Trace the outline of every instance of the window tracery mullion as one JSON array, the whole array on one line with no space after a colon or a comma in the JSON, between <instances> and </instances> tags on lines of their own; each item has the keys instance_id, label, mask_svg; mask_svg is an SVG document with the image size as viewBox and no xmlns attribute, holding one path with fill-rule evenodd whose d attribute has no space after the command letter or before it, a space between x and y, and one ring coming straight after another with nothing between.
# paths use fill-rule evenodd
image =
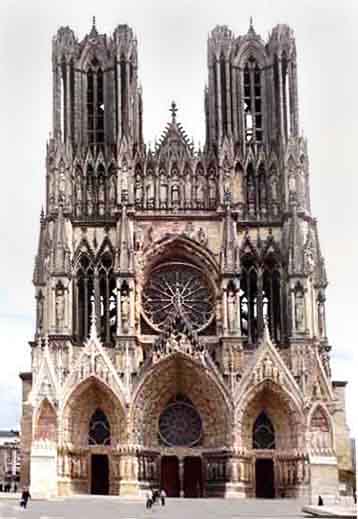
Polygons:
<instances>
[{"instance_id":1,"label":"window tracery mullion","mask_svg":"<svg viewBox=\"0 0 358 519\"><path fill-rule=\"evenodd\" d=\"M107 272L105 282L105 290L106 290L104 302L104 306L105 326L105 332L106 342L109 343L111 339L110 334L110 317L109 312L110 294L109 279L109 275Z\"/></svg>"},{"instance_id":2,"label":"window tracery mullion","mask_svg":"<svg viewBox=\"0 0 358 519\"><path fill-rule=\"evenodd\" d=\"M258 336L259 338L262 334L263 330L263 270L260 266L257 270L257 327Z\"/></svg>"},{"instance_id":3,"label":"window tracery mullion","mask_svg":"<svg viewBox=\"0 0 358 519\"><path fill-rule=\"evenodd\" d=\"M84 285L84 327L83 331L84 333L84 337L82 338L86 338L88 335L88 323L89 313L88 302L89 304L88 295L88 277L86 274L83 279Z\"/></svg>"},{"instance_id":4,"label":"window tracery mullion","mask_svg":"<svg viewBox=\"0 0 358 519\"><path fill-rule=\"evenodd\" d=\"M256 117L255 96L255 70L253 66L250 66L249 70L250 84L250 106L252 117L252 138L255 143L256 140Z\"/></svg>"},{"instance_id":5,"label":"window tracery mullion","mask_svg":"<svg viewBox=\"0 0 358 519\"><path fill-rule=\"evenodd\" d=\"M277 340L276 333L276 322L274 310L274 305L275 307L276 303L274 296L273 283L273 273L272 271L268 271L269 286L270 296L269 313L270 311L270 323L271 327L270 332L274 339Z\"/></svg>"},{"instance_id":6,"label":"window tracery mullion","mask_svg":"<svg viewBox=\"0 0 358 519\"><path fill-rule=\"evenodd\" d=\"M253 342L252 323L252 303L251 282L251 277L249 268L246 272L247 297L248 303L248 342L251 343Z\"/></svg>"}]
</instances>

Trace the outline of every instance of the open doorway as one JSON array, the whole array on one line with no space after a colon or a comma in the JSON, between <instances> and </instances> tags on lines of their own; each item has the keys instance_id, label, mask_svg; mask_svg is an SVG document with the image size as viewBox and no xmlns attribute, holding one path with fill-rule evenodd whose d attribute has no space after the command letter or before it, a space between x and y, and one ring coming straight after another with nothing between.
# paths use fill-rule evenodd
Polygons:
<instances>
[{"instance_id":1,"label":"open doorway","mask_svg":"<svg viewBox=\"0 0 358 519\"><path fill-rule=\"evenodd\" d=\"M107 455L93 454L91 460L91 494L98 494L105 495L109 494L109 463Z\"/></svg>"},{"instance_id":2,"label":"open doorway","mask_svg":"<svg viewBox=\"0 0 358 519\"><path fill-rule=\"evenodd\" d=\"M165 491L168 497L179 497L180 493L179 467L179 462L177 456L163 456L161 462L161 486Z\"/></svg>"},{"instance_id":3,"label":"open doorway","mask_svg":"<svg viewBox=\"0 0 358 519\"><path fill-rule=\"evenodd\" d=\"M274 479L274 465L272 459L257 459L255 467L256 487L256 497L261 498L275 498Z\"/></svg>"},{"instance_id":4,"label":"open doorway","mask_svg":"<svg viewBox=\"0 0 358 519\"><path fill-rule=\"evenodd\" d=\"M194 498L195 497L202 497L203 488L202 475L202 461L200 457L196 456L197 457L188 457L184 458L184 497Z\"/></svg>"}]
</instances>

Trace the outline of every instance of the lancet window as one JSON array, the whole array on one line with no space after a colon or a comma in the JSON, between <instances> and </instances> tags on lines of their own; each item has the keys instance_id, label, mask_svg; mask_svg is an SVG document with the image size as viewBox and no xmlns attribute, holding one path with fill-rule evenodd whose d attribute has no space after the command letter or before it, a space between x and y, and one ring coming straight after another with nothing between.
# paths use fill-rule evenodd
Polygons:
<instances>
[{"instance_id":1,"label":"lancet window","mask_svg":"<svg viewBox=\"0 0 358 519\"><path fill-rule=\"evenodd\" d=\"M250 57L244 66L243 77L244 120L245 136L246 143L261 143L263 139L262 97L261 78L261 71L254 57Z\"/></svg>"},{"instance_id":2,"label":"lancet window","mask_svg":"<svg viewBox=\"0 0 358 519\"><path fill-rule=\"evenodd\" d=\"M259 265L251 255L247 254L242 259L242 269L240 289L241 328L243 335L247 337L249 344L256 344L263 332L264 324L266 320L272 340L278 344L281 340L282 328L281 307L282 309L281 295L280 272L277 262L270 256L264 261L263 265Z\"/></svg>"},{"instance_id":3,"label":"lancet window","mask_svg":"<svg viewBox=\"0 0 358 519\"><path fill-rule=\"evenodd\" d=\"M98 62L95 58L87 72L87 125L88 141L89 145L100 144L104 144L104 91L103 72L99 66Z\"/></svg>"},{"instance_id":4,"label":"lancet window","mask_svg":"<svg viewBox=\"0 0 358 519\"><path fill-rule=\"evenodd\" d=\"M98 261L93 261L88 254L82 254L79 259L76 274L74 289L74 333L78 340L82 342L88 338L90 331L90 327L93 310L96 314L96 320L97 332L103 342L108 345L113 344L116 332L117 312L116 284L113 272L113 256L108 250L100 257Z\"/></svg>"},{"instance_id":5,"label":"lancet window","mask_svg":"<svg viewBox=\"0 0 358 519\"><path fill-rule=\"evenodd\" d=\"M273 425L266 413L262 411L257 418L254 424L253 429L253 449L275 449L275 433Z\"/></svg>"},{"instance_id":6,"label":"lancet window","mask_svg":"<svg viewBox=\"0 0 358 519\"><path fill-rule=\"evenodd\" d=\"M93 446L96 445L111 445L111 438L110 425L106 416L101 409L96 409L90 420L88 436L88 444Z\"/></svg>"}]
</instances>

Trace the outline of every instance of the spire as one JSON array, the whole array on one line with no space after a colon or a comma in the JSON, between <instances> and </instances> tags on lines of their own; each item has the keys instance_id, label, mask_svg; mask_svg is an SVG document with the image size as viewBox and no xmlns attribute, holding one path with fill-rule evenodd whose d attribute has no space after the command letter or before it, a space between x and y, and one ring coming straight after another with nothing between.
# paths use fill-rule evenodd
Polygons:
<instances>
[{"instance_id":1,"label":"spire","mask_svg":"<svg viewBox=\"0 0 358 519\"><path fill-rule=\"evenodd\" d=\"M92 27L89 36L91 38L96 38L98 36L98 32L96 26L96 18L97 17L93 16L92 21Z\"/></svg>"},{"instance_id":2,"label":"spire","mask_svg":"<svg viewBox=\"0 0 358 519\"><path fill-rule=\"evenodd\" d=\"M251 34L256 35L256 34L253 24L253 18L254 17L250 16L249 27L248 33Z\"/></svg>"},{"instance_id":3,"label":"spire","mask_svg":"<svg viewBox=\"0 0 358 519\"><path fill-rule=\"evenodd\" d=\"M221 250L221 263L223 272L230 273L234 273L238 272L240 268L239 255L239 250L237 238L236 228L231 213L230 205L228 203L226 206L226 211L223 229L223 238Z\"/></svg>"},{"instance_id":4,"label":"spire","mask_svg":"<svg viewBox=\"0 0 358 519\"><path fill-rule=\"evenodd\" d=\"M45 259L47 252L47 232L45 219L43 207L40 214L40 233L39 238L38 251L35 260L35 264L33 276L33 283L36 285L45 285Z\"/></svg>"},{"instance_id":5,"label":"spire","mask_svg":"<svg viewBox=\"0 0 358 519\"><path fill-rule=\"evenodd\" d=\"M53 253L53 260L52 269L55 274L62 274L66 273L67 269L67 254L68 252L67 247L67 243L65 225L65 219L63 213L63 209L62 204L60 204L58 213L54 228Z\"/></svg>"},{"instance_id":6,"label":"spire","mask_svg":"<svg viewBox=\"0 0 358 519\"><path fill-rule=\"evenodd\" d=\"M116 267L122 274L126 274L133 273L134 265L133 251L131 235L131 231L126 211L126 206L124 204L122 208L121 220L119 226L119 230L117 254L117 263Z\"/></svg>"}]
</instances>

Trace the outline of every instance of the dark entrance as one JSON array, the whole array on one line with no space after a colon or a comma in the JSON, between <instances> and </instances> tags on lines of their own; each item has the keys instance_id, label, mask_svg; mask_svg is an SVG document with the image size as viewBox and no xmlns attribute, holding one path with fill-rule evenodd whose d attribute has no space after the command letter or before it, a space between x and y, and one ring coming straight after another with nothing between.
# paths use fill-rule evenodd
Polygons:
<instances>
[{"instance_id":1,"label":"dark entrance","mask_svg":"<svg viewBox=\"0 0 358 519\"><path fill-rule=\"evenodd\" d=\"M101 494L105 495L109 493L109 469L108 456L104 455L94 454L91 459L91 494Z\"/></svg>"},{"instance_id":2,"label":"dark entrance","mask_svg":"<svg viewBox=\"0 0 358 519\"><path fill-rule=\"evenodd\" d=\"M179 467L178 457L174 456L164 456L161 461L161 486L165 491L168 497L179 497L180 493Z\"/></svg>"},{"instance_id":3,"label":"dark entrance","mask_svg":"<svg viewBox=\"0 0 358 519\"><path fill-rule=\"evenodd\" d=\"M202 497L203 493L203 489L202 468L202 461L200 457L186 457L184 460L184 497L188 497L192 498L197 497Z\"/></svg>"},{"instance_id":4,"label":"dark entrance","mask_svg":"<svg viewBox=\"0 0 358 519\"><path fill-rule=\"evenodd\" d=\"M257 459L256 462L256 468L255 472L256 476L256 497L261 498L275 498L274 483L274 467L272 459Z\"/></svg>"}]
</instances>

